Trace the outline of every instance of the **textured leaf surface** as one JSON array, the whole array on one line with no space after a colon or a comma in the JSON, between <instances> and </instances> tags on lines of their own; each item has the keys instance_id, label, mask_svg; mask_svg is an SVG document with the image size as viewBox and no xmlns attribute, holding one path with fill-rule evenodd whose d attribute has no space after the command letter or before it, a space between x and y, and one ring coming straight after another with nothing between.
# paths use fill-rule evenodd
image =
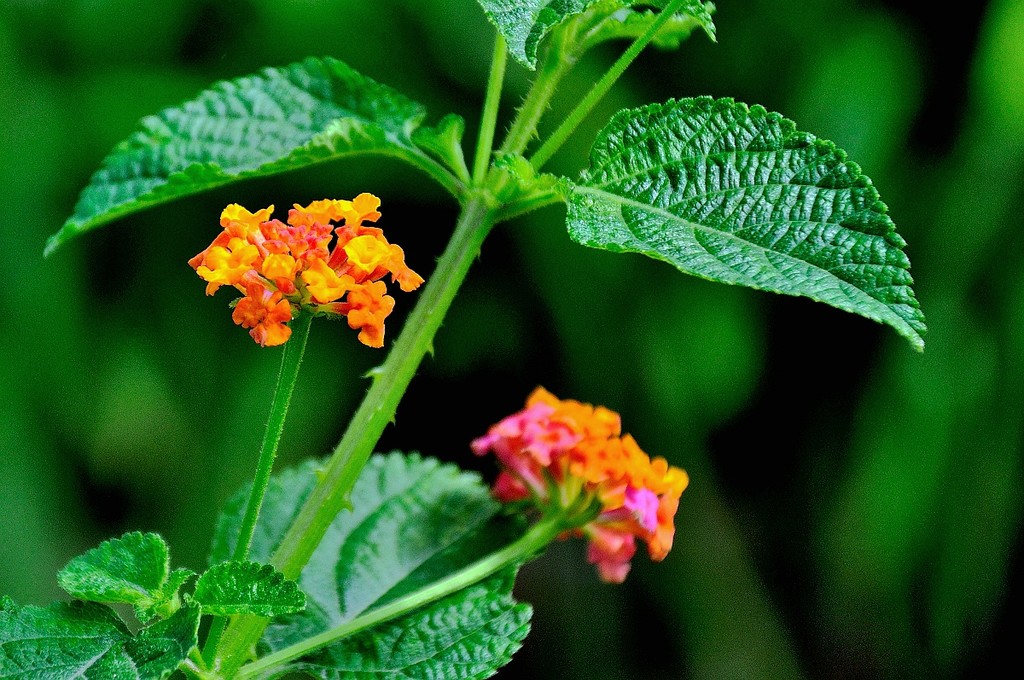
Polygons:
<instances>
[{"instance_id":1,"label":"textured leaf surface","mask_svg":"<svg viewBox=\"0 0 1024 680\"><path fill-rule=\"evenodd\" d=\"M607 27L610 32L603 38L634 37L645 30L648 24L639 25L633 15L651 17L651 12L634 12L629 9L632 5L664 6L668 0L656 0L644 2L637 0L478 0L487 16L506 40L509 54L532 70L536 67L539 44L558 25L593 9L599 12L598 20L608 18ZM678 20L687 22L686 35L692 30L694 20L713 37L714 30L709 11L700 0L689 0L677 14ZM668 36L674 32L670 28L661 32L660 46L677 45L683 36L677 24L673 39ZM628 22L629 28L621 27ZM603 25L597 30L606 30ZM670 22L678 21L674 17Z\"/></svg>"},{"instance_id":2,"label":"textured leaf surface","mask_svg":"<svg viewBox=\"0 0 1024 680\"><path fill-rule=\"evenodd\" d=\"M106 541L86 553L71 560L58 574L58 582L63 589L75 598L98 602L117 602L147 607L163 598L163 590L169 576L169 560L168 547L162 538L154 533L131 532L119 538Z\"/></svg>"},{"instance_id":3,"label":"textured leaf surface","mask_svg":"<svg viewBox=\"0 0 1024 680\"><path fill-rule=\"evenodd\" d=\"M339 514L299 580L307 596L307 608L303 613L279 617L267 630L264 641L272 652L346 622L361 614L424 587L510 542L523 530L519 523L497 516L499 507L478 477L432 459L394 454L373 456L352 491L353 510ZM345 640L302 662L304 670L325 678L354 677L487 677L509 660L528 631L529 608L511 598L512 574L465 590L411 614ZM316 465L314 461L273 477L253 541L252 558L266 560L315 482ZM214 535L213 561L231 554L248 490L243 490L230 501ZM380 641L391 640L393 649Z\"/></svg>"},{"instance_id":4,"label":"textured leaf surface","mask_svg":"<svg viewBox=\"0 0 1024 680\"><path fill-rule=\"evenodd\" d=\"M19 608L8 600L0 609L0 678L47 678L55 680L69 678L148 680L168 677L196 644L200 610L194 606L185 606L168 619L141 631L138 636L132 637L120 620L108 607L94 603L56 603L46 608L31 606Z\"/></svg>"},{"instance_id":5,"label":"textured leaf surface","mask_svg":"<svg viewBox=\"0 0 1024 680\"><path fill-rule=\"evenodd\" d=\"M529 630L530 608L516 603L510 594L515 575L510 574L480 583L422 609L399 621L382 625L313 654L292 666L290 670L298 670L320 678L334 680L342 678L393 678L470 679L490 677L499 668L509 662Z\"/></svg>"},{"instance_id":6,"label":"textured leaf surface","mask_svg":"<svg viewBox=\"0 0 1024 680\"><path fill-rule=\"evenodd\" d=\"M357 153L371 152L394 155L418 162L432 162L411 139L415 131L418 141L431 142L432 130L420 127L426 109L394 90L365 77L338 60L311 58L282 68L267 68L257 74L219 83L190 101L141 120L141 129L113 149L80 196L73 215L47 243L47 253L78 233L144 208L245 178L269 175ZM449 120L441 134L448 137L462 129Z\"/></svg>"},{"instance_id":7,"label":"textured leaf surface","mask_svg":"<svg viewBox=\"0 0 1024 680\"><path fill-rule=\"evenodd\" d=\"M568 199L568 232L580 244L618 252L636 252L669 262L682 271L711 280L810 298L891 326L919 349L923 348L924 318L914 294L904 244L869 178L833 144L797 130L793 122L760 107L704 97L622 111L602 130L592 149L589 166Z\"/></svg>"},{"instance_id":8,"label":"textured leaf surface","mask_svg":"<svg viewBox=\"0 0 1024 680\"><path fill-rule=\"evenodd\" d=\"M227 561L217 564L201 575L197 581L194 598L201 605L203 613L225 616L239 614L251 614L269 617L301 611L305 606L306 598L295 582L288 579L270 565L253 562Z\"/></svg>"}]
</instances>

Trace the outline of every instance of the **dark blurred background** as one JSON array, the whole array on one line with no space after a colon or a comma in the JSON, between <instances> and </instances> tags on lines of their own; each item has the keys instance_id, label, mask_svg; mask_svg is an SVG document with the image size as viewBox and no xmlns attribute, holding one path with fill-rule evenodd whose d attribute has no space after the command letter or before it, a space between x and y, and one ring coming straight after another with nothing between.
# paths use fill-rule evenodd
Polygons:
<instances>
[{"instance_id":1,"label":"dark blurred background","mask_svg":"<svg viewBox=\"0 0 1024 680\"><path fill-rule=\"evenodd\" d=\"M618 108L706 93L765 105L846 149L874 180L905 239L930 330L923 356L883 326L808 301L702 282L654 261L579 248L564 233L564 208L550 208L495 230L379 448L413 450L493 473L469 453L468 441L520 404L534 386L617 409L644 449L688 468L693 481L680 506L676 549L661 565L640 556L625 585L600 584L576 544L559 544L522 572L518 593L535 605L534 632L501 678L967 678L1019 665L1010 622L1021 614L1021 430L1024 411L1024 189L1024 2L960 3L954 11L902 0L722 1L717 11L718 45L697 34L676 53L646 52L550 166L574 177L597 130ZM217 507L251 474L280 352L260 349L230 321L227 292L208 299L186 260L211 241L222 206L236 201L253 208L371 192L383 197L383 226L427 278L453 224L457 207L432 181L393 161L351 160L211 192L128 217L42 258L44 239L61 225L100 159L147 114L187 99L212 82L314 55L331 55L427 104L435 120L448 111L463 115L474 139L493 35L474 0L224 0L4 0L0 6L0 202L4 207L2 279L9 288L0 307L0 592L32 604L60 597L53 575L71 556L131 528L160 531L179 566L203 566ZM366 386L362 375L385 355L359 345L347 327L316 323L281 449L280 466L330 451ZM553 104L556 121L624 47L616 44L589 55ZM502 111L506 123L525 89L527 72L512 65ZM416 296L400 294L388 336L393 339Z\"/></svg>"}]
</instances>

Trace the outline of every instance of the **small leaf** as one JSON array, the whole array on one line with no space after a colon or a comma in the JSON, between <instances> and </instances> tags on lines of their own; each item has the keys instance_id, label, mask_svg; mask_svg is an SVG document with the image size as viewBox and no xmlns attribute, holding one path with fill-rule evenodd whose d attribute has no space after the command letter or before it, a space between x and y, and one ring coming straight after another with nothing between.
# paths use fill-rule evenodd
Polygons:
<instances>
[{"instance_id":1,"label":"small leaf","mask_svg":"<svg viewBox=\"0 0 1024 680\"><path fill-rule=\"evenodd\" d=\"M18 608L8 600L0 611L0 678L79 678L145 680L166 678L177 668L197 642L199 611L195 606L182 607L173 617L143 630L134 639L119 618L106 606L87 602L55 603L46 608L31 606Z\"/></svg>"},{"instance_id":2,"label":"small leaf","mask_svg":"<svg viewBox=\"0 0 1024 680\"><path fill-rule=\"evenodd\" d=\"M159 599L147 607L136 607L136 614L141 621L146 622L156 616L164 618L176 612L181 605L181 598L178 592L183 584L196 573L183 567L172 571L161 589Z\"/></svg>"},{"instance_id":3,"label":"small leaf","mask_svg":"<svg viewBox=\"0 0 1024 680\"><path fill-rule=\"evenodd\" d=\"M620 111L600 133L591 151L590 166L568 197L568 227L571 237L581 244L616 252L638 252L670 263L680 270L710 280L810 298L894 327L918 349L923 349L924 318L911 287L913 282L900 236L869 178L833 144L797 130L794 123L777 114L724 99L703 97Z\"/></svg>"},{"instance_id":4,"label":"small leaf","mask_svg":"<svg viewBox=\"0 0 1024 680\"><path fill-rule=\"evenodd\" d=\"M633 5L646 5L661 8L668 4L666 0L478 0L488 18L505 39L510 54L518 61L532 70L536 68L539 47L544 38L559 25L592 11L595 15L579 33L586 34L608 31L600 40L592 40L590 35L584 37L589 47L603 40L621 37L635 37L643 32L648 25L641 19L629 19L632 14L649 16L650 12L636 13L629 9ZM675 32L667 27L660 32L657 41L661 46L675 45L696 26L700 26L714 39L714 29L709 10L700 0L689 0L670 22L685 21L686 29L677 24Z\"/></svg>"},{"instance_id":5,"label":"small leaf","mask_svg":"<svg viewBox=\"0 0 1024 680\"><path fill-rule=\"evenodd\" d=\"M698 28L703 30L710 40L716 41L716 29L711 14L715 6L695 0L686 4L683 10L670 17L654 36L651 44L659 49L672 50L676 49ZM631 9L614 13L587 35L588 46L612 40L635 39L644 34L659 15L651 10Z\"/></svg>"},{"instance_id":6,"label":"small leaf","mask_svg":"<svg viewBox=\"0 0 1024 680\"><path fill-rule=\"evenodd\" d=\"M197 645L201 609L194 604L187 604L178 609L171 617L141 630L137 636L125 643L125 651L131 657L137 668L138 678L166 678L186 659L191 649Z\"/></svg>"},{"instance_id":7,"label":"small leaf","mask_svg":"<svg viewBox=\"0 0 1024 680\"><path fill-rule=\"evenodd\" d=\"M150 607L164 599L163 592L169 573L169 559L167 545L161 537L154 533L131 532L119 538L105 541L99 546L71 560L57 575L59 585L74 598L95 602L126 603L141 607Z\"/></svg>"},{"instance_id":8,"label":"small leaf","mask_svg":"<svg viewBox=\"0 0 1024 680\"><path fill-rule=\"evenodd\" d=\"M465 120L456 114L447 114L432 128L419 127L412 133L412 140L417 146L430 153L442 161L448 168L452 170L465 182L470 182L470 176L465 160L462 144L462 139L465 129Z\"/></svg>"},{"instance_id":9,"label":"small leaf","mask_svg":"<svg viewBox=\"0 0 1024 680\"><path fill-rule=\"evenodd\" d=\"M306 598L295 582L288 579L270 565L253 562L229 561L215 565L199 577L195 590L194 598L201 605L203 613L224 616L239 614L250 614L267 617L298 612L305 608Z\"/></svg>"},{"instance_id":10,"label":"small leaf","mask_svg":"<svg viewBox=\"0 0 1024 680\"><path fill-rule=\"evenodd\" d=\"M556 193L563 196L567 193L569 184L562 178L556 175L538 172L530 162L525 157L515 154L502 154L495 157L494 166L504 174L494 188L495 197L505 204L528 199L532 196L548 193Z\"/></svg>"},{"instance_id":11,"label":"small leaf","mask_svg":"<svg viewBox=\"0 0 1024 680\"><path fill-rule=\"evenodd\" d=\"M270 175L357 153L377 153L395 156L420 165L436 164L411 141L415 132L419 146L428 147L434 133L449 140L456 131L450 119L440 131L420 127L426 113L424 108L401 94L362 75L334 58L310 59L281 68L267 68L257 74L215 84L193 100L141 120L141 129L113 149L81 194L73 215L47 243L47 254L73 236L141 209L247 178Z\"/></svg>"},{"instance_id":12,"label":"small leaf","mask_svg":"<svg viewBox=\"0 0 1024 680\"><path fill-rule=\"evenodd\" d=\"M427 586L510 542L524 530L520 521L498 515L499 507L479 477L419 456L395 454L372 456L352 491L352 509L337 516L299 580L309 599L305 612L276 618L263 638L270 651L276 651L334 627L357 616ZM342 641L290 668L327 678L359 668L362 677L396 677L389 663L403 667L402 677L487 677L508 660L526 634L530 610L510 597L514 571L501 578L479 584L403 617ZM272 477L253 541L252 557L264 560L279 543L290 521L316 481L317 462L312 461ZM244 489L230 501L216 531L213 560L231 553L248 491ZM450 675L458 657L466 661L466 675ZM394 655L383 655L386 648L373 640L390 640L397 645Z\"/></svg>"}]
</instances>

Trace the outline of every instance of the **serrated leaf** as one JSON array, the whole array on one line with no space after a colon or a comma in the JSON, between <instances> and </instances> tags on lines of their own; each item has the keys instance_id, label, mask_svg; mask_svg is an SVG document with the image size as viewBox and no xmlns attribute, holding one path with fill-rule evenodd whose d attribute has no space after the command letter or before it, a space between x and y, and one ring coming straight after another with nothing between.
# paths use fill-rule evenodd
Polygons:
<instances>
[{"instance_id":1,"label":"serrated leaf","mask_svg":"<svg viewBox=\"0 0 1024 680\"><path fill-rule=\"evenodd\" d=\"M571 237L581 244L616 252L638 252L670 263L680 270L710 280L810 298L889 325L919 349L923 348L924 318L913 290L904 244L869 178L833 144L797 130L794 123L777 114L726 99L701 97L622 111L601 131L591 151L589 167L568 198L568 227Z\"/></svg>"},{"instance_id":2,"label":"serrated leaf","mask_svg":"<svg viewBox=\"0 0 1024 680\"><path fill-rule=\"evenodd\" d=\"M335 58L312 58L280 68L267 68L256 74L216 84L192 100L143 119L139 130L112 150L81 194L73 215L47 243L47 254L73 236L138 210L242 179L270 175L353 154L371 152L396 156L418 164L433 163L411 139L414 132L422 145L432 136L430 129L420 127L426 113L424 107L392 89L363 76ZM450 121L438 134L449 138L456 131Z\"/></svg>"},{"instance_id":3,"label":"serrated leaf","mask_svg":"<svg viewBox=\"0 0 1024 680\"><path fill-rule=\"evenodd\" d=\"M351 492L352 510L336 517L299 581L308 597L306 611L278 618L267 630L263 643L274 652L348 621L357 616L428 585L510 542L523 531L520 522L498 516L499 507L477 476L420 456L395 454L373 456ZM495 590L477 585L400 619L337 643L315 658L305 658L303 669L325 678L349 677L345 668L327 663L342 663L366 669L360 677L392 677L368 652L375 635L404 633L409 655L390 659L419 668L445 669L454 643L466 659L477 659L489 671L460 676L442 674L429 677L486 677L509 659L525 635L528 612L511 599L512 573ZM317 462L312 462L273 476L256 529L251 554L254 559L267 559L316 480ZM229 555L237 535L247 490L242 490L231 500L217 527L212 559ZM475 626L464 601L476 602L490 623ZM469 636L470 628L481 633Z\"/></svg>"},{"instance_id":4,"label":"serrated leaf","mask_svg":"<svg viewBox=\"0 0 1024 680\"><path fill-rule=\"evenodd\" d=\"M512 573L470 587L420 610L400 621L379 626L309 656L276 675L297 670L325 680L344 678L418 678L462 680L490 677L499 668L509 662L527 635L532 611L528 605L517 604L510 594L514 577Z\"/></svg>"},{"instance_id":5,"label":"serrated leaf","mask_svg":"<svg viewBox=\"0 0 1024 680\"><path fill-rule=\"evenodd\" d=\"M268 617L298 612L305 608L306 598L295 582L287 578L270 565L253 562L229 561L215 565L198 578L193 599L201 605L203 613L224 616L239 614L251 614Z\"/></svg>"},{"instance_id":6,"label":"serrated leaf","mask_svg":"<svg viewBox=\"0 0 1024 680\"><path fill-rule=\"evenodd\" d=\"M505 39L510 54L518 61L532 70L536 68L538 49L544 38L556 27L593 9L598 19L611 18L610 24L622 24L632 11L627 9L634 5L647 5L661 8L668 4L666 0L530 0L478 0L488 18ZM698 0L689 0L676 15L682 20L696 21L713 39L714 31L708 8ZM664 30L659 32L661 45L677 44L682 37L678 31L675 39L666 38L672 31ZM621 27L618 35L613 29L604 39L619 37L635 37L629 30L622 32ZM587 26L588 30L603 31L603 26ZM628 29L635 29L639 25L634 18ZM692 29L691 25L686 31L687 36ZM645 24L639 33L646 29ZM623 14L614 16L618 11Z\"/></svg>"},{"instance_id":7,"label":"serrated leaf","mask_svg":"<svg viewBox=\"0 0 1024 680\"><path fill-rule=\"evenodd\" d=\"M169 557L167 545L157 533L130 532L118 538L105 541L95 548L71 560L57 575L59 585L74 598L96 602L125 603L147 608L163 600L164 588L169 576Z\"/></svg>"},{"instance_id":8,"label":"serrated leaf","mask_svg":"<svg viewBox=\"0 0 1024 680\"><path fill-rule=\"evenodd\" d=\"M190 651L198 642L198 630L201 612L199 607L190 603L181 607L170 617L140 631L136 636L125 643L125 651L130 656L137 668L138 678L166 678L186 659Z\"/></svg>"},{"instance_id":9,"label":"serrated leaf","mask_svg":"<svg viewBox=\"0 0 1024 680\"><path fill-rule=\"evenodd\" d=\"M509 53L518 61L532 70L536 67L538 47L541 41L555 26L569 18L581 14L592 6L602 3L605 0L478 0L488 18L505 39ZM615 10L615 5L626 6L628 2L616 2L610 7L610 11Z\"/></svg>"},{"instance_id":10,"label":"serrated leaf","mask_svg":"<svg viewBox=\"0 0 1024 680\"><path fill-rule=\"evenodd\" d=\"M134 639L124 625L107 606L77 601L70 603L56 603L46 608L31 606L18 608L8 601L0 613L0 678L46 678L54 680L76 678L142 680L166 678L173 672L197 642L199 611L195 606L182 607L173 617L141 631Z\"/></svg>"}]
</instances>

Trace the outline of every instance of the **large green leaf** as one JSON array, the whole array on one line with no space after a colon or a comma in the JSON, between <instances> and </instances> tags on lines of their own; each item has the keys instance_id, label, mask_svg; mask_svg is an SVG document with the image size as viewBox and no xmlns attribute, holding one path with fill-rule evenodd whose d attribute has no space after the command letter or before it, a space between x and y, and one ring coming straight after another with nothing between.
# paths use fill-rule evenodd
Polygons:
<instances>
[{"instance_id":1,"label":"large green leaf","mask_svg":"<svg viewBox=\"0 0 1024 680\"><path fill-rule=\"evenodd\" d=\"M281 68L267 68L257 74L219 83L190 101L141 120L141 129L113 149L82 193L73 214L47 244L48 253L73 236L140 209L246 178L264 176L358 153L384 153L447 173L419 147L446 148L461 128L450 119L438 132L421 127L426 109L397 92L362 75L334 58L312 58Z\"/></svg>"},{"instance_id":2,"label":"large green leaf","mask_svg":"<svg viewBox=\"0 0 1024 680\"><path fill-rule=\"evenodd\" d=\"M424 608L400 620L379 626L315 653L272 676L276 677L291 671L301 671L325 680L387 678L428 678L432 680L464 680L490 677L499 668L509 662L529 630L530 607L516 603L510 594L515 574L509 574L474 585Z\"/></svg>"},{"instance_id":3,"label":"large green leaf","mask_svg":"<svg viewBox=\"0 0 1024 680\"><path fill-rule=\"evenodd\" d=\"M305 606L305 596L294 581L288 579L270 565L253 562L227 561L215 565L197 579L194 597L204 613L224 616L240 614L251 614L269 617L301 611Z\"/></svg>"},{"instance_id":4,"label":"large green leaf","mask_svg":"<svg viewBox=\"0 0 1024 680\"><path fill-rule=\"evenodd\" d=\"M498 515L499 507L477 476L417 455L392 454L372 457L352 491L352 510L338 515L299 580L307 596L307 609L302 613L280 617L268 628L263 643L274 652L349 621L362 614L433 583L513 540L522 530L521 523ZM326 678L349 677L346 673L364 673L358 677L393 677L399 671L406 677L486 677L509 660L528 631L529 608L511 599L512 573L460 592L406 616L341 641L300 662L304 670ZM312 461L273 477L254 536L251 558L266 561L316 480L316 463ZM229 556L237 536L247 491L243 490L230 500L217 528L211 559L216 561ZM380 657L384 638L403 642L386 658ZM468 663L457 672L456 655Z\"/></svg>"},{"instance_id":5,"label":"large green leaf","mask_svg":"<svg viewBox=\"0 0 1024 680\"><path fill-rule=\"evenodd\" d=\"M77 678L139 680L165 679L174 671L196 644L199 621L199 607L186 605L170 618L144 629L134 638L113 611L103 605L82 602L56 603L46 608L32 606L18 607L8 599L0 605L0 678L47 678L53 680Z\"/></svg>"},{"instance_id":6,"label":"large green leaf","mask_svg":"<svg viewBox=\"0 0 1024 680\"><path fill-rule=\"evenodd\" d=\"M911 287L913 283L904 244L869 178L832 143L798 131L794 123L777 114L724 99L701 97L622 111L601 131L591 151L590 166L570 192L568 203L568 232L578 243L615 252L637 252L671 263L680 270L710 280L811 298L892 326L918 349L923 348L924 318Z\"/></svg>"},{"instance_id":7,"label":"large green leaf","mask_svg":"<svg viewBox=\"0 0 1024 680\"><path fill-rule=\"evenodd\" d=\"M617 37L635 37L647 27L651 12L634 12L630 7L634 5L664 7L668 0L657 0L642 2L638 0L478 0L487 16L505 39L510 55L530 69L536 68L538 48L543 39L558 25L593 10L595 21L586 27L587 31L607 32L602 39ZM676 17L670 19L671 26L660 32L661 37L655 42L664 46L674 46L698 24L713 37L714 31L708 8L699 0L688 0Z\"/></svg>"}]
</instances>

